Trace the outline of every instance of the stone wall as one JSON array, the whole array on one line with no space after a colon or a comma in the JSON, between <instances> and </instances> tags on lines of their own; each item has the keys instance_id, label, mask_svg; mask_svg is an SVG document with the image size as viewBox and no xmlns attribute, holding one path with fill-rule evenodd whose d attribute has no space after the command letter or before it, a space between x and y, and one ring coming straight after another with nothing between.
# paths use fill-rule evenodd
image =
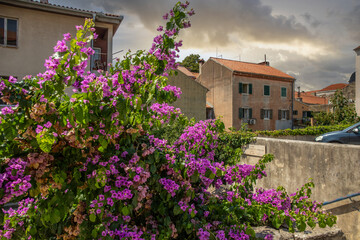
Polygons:
<instances>
[{"instance_id":1,"label":"stone wall","mask_svg":"<svg viewBox=\"0 0 360 240\"><path fill-rule=\"evenodd\" d=\"M247 163L253 164L259 159L258 156L267 153L274 154L275 158L273 162L269 164L267 169L268 177L259 181L258 187L273 188L282 185L290 192L294 192L311 178L315 184L313 191L312 199L320 202L329 201L351 194L360 192L360 146L322 143L300 141L269 138L258 138L254 145L250 145L243 156L243 160ZM343 230L346 235L347 239L360 239L360 215L358 210L360 206L360 196L352 198L332 204L327 205L326 208L338 216L338 226Z\"/></svg>"}]
</instances>

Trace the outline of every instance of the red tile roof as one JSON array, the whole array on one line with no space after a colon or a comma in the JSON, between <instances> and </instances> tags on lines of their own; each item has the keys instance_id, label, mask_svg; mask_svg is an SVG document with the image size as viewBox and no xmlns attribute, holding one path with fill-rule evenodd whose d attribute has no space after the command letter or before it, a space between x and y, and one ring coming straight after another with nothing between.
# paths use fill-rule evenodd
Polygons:
<instances>
[{"instance_id":1,"label":"red tile roof","mask_svg":"<svg viewBox=\"0 0 360 240\"><path fill-rule=\"evenodd\" d=\"M360 50L360 46L358 46L358 47L353 50L355 51Z\"/></svg>"},{"instance_id":2,"label":"red tile roof","mask_svg":"<svg viewBox=\"0 0 360 240\"><path fill-rule=\"evenodd\" d=\"M233 60L224 59L211 57L211 59L229 68L234 71L244 73L256 74L269 76L274 77L286 78L287 79L295 80L295 78L279 70L269 66L261 64L252 63L244 62Z\"/></svg>"},{"instance_id":3,"label":"red tile roof","mask_svg":"<svg viewBox=\"0 0 360 240\"><path fill-rule=\"evenodd\" d=\"M303 103L310 104L322 104L320 105L328 104L328 100L324 97L318 97L311 94L318 91L310 91L308 92L300 92L300 98L301 98ZM294 92L294 98L297 99L299 98L299 96L298 92Z\"/></svg>"},{"instance_id":4,"label":"red tile roof","mask_svg":"<svg viewBox=\"0 0 360 240\"><path fill-rule=\"evenodd\" d=\"M97 13L97 12L89 10L80 9L71 7L65 6L60 5L47 2L43 2L31 0L28 0L28 2L30 2L41 5L47 5L55 7L67 9L72 10L85 12L90 13ZM117 17L122 18L122 16L113 14L106 13L102 13L105 15L111 17Z\"/></svg>"},{"instance_id":5,"label":"red tile roof","mask_svg":"<svg viewBox=\"0 0 360 240\"><path fill-rule=\"evenodd\" d=\"M186 68L182 66L178 66L177 69L178 70L185 74L186 75L195 79L197 78L198 74L199 73L195 73L190 71Z\"/></svg>"},{"instance_id":6,"label":"red tile roof","mask_svg":"<svg viewBox=\"0 0 360 240\"><path fill-rule=\"evenodd\" d=\"M319 93L321 91L329 91L341 89L345 88L348 84L342 83L336 83L338 84L333 84L326 87L320 90L319 89Z\"/></svg>"}]
</instances>

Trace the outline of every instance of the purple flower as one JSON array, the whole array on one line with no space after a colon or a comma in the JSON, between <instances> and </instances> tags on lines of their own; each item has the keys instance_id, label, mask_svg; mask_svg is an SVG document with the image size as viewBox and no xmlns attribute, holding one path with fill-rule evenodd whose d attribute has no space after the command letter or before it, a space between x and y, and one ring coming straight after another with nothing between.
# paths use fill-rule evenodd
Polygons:
<instances>
[{"instance_id":1,"label":"purple flower","mask_svg":"<svg viewBox=\"0 0 360 240\"><path fill-rule=\"evenodd\" d=\"M53 125L52 124L49 120L45 125L44 123L44 127L49 128Z\"/></svg>"},{"instance_id":2,"label":"purple flower","mask_svg":"<svg viewBox=\"0 0 360 240\"><path fill-rule=\"evenodd\" d=\"M56 46L54 48L54 52L66 52L68 50L68 46L67 48L65 40L60 40L62 41L58 41Z\"/></svg>"}]
</instances>

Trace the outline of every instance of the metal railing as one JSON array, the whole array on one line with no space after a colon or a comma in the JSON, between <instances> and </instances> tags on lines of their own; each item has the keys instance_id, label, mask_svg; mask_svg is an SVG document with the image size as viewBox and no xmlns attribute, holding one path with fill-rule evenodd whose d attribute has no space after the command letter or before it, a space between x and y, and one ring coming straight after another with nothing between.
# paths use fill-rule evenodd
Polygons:
<instances>
[{"instance_id":1,"label":"metal railing","mask_svg":"<svg viewBox=\"0 0 360 240\"><path fill-rule=\"evenodd\" d=\"M351 194L350 194L344 197L341 197L331 201L327 201L323 203L323 206L333 203L348 199L349 199L352 201L354 200L350 199L357 196L360 196L360 192L357 193Z\"/></svg>"}]
</instances>

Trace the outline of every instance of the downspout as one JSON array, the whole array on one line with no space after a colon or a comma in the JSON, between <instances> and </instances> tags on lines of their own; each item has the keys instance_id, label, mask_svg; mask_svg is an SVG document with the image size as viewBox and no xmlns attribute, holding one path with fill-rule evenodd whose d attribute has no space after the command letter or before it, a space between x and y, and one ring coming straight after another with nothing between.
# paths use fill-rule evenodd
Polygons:
<instances>
[{"instance_id":1,"label":"downspout","mask_svg":"<svg viewBox=\"0 0 360 240\"><path fill-rule=\"evenodd\" d=\"M94 67L93 65L94 61L93 62L94 58L94 55L91 55L90 58L90 72L92 71ZM96 13L92 13L92 19L95 25L96 16ZM91 42L91 49L95 48L94 47L94 39L92 39Z\"/></svg>"}]
</instances>

